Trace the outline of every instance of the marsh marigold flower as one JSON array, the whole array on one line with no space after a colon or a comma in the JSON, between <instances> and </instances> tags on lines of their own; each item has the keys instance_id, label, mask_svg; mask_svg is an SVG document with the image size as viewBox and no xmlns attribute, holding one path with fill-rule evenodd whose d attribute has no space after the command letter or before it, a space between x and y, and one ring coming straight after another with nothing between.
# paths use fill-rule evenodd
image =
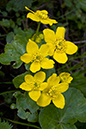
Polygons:
<instances>
[{"instance_id":1,"label":"marsh marigold flower","mask_svg":"<svg viewBox=\"0 0 86 129\"><path fill-rule=\"evenodd\" d=\"M40 49L37 44L33 41L29 39L29 43L28 41L26 48L27 53L26 53L20 57L22 61L26 63L27 64L31 62L30 69L33 73L34 73L40 70L41 68L46 69L50 69L54 67L54 61L50 59L46 58L46 56L50 55L48 54L49 50L48 46L45 44L41 45Z\"/></svg>"},{"instance_id":2,"label":"marsh marigold flower","mask_svg":"<svg viewBox=\"0 0 86 129\"><path fill-rule=\"evenodd\" d=\"M47 75L43 72L41 71L37 73L34 75L34 78L32 75L28 74L25 76L25 82L23 82L20 86L21 89L27 91L29 91L29 93L28 93L31 99L35 101L39 100L38 99L41 95L41 91L45 89L46 88L48 84L46 82L42 82L45 80L46 76Z\"/></svg>"},{"instance_id":3,"label":"marsh marigold flower","mask_svg":"<svg viewBox=\"0 0 86 129\"><path fill-rule=\"evenodd\" d=\"M65 104L65 99L63 95L61 94L64 92L69 88L69 84L65 82L61 82L60 84L60 78L61 77L57 76L58 75L54 73L54 74L49 77L47 81L48 85L47 88L46 88L42 91L41 95L37 101L37 104L42 107L44 107L50 104L52 99L53 104L58 108L59 108L63 109Z\"/></svg>"},{"instance_id":4,"label":"marsh marigold flower","mask_svg":"<svg viewBox=\"0 0 86 129\"><path fill-rule=\"evenodd\" d=\"M70 76L70 73L64 72L63 72L59 75L61 82L64 82L71 83L71 82L73 79L74 78Z\"/></svg>"},{"instance_id":5,"label":"marsh marigold flower","mask_svg":"<svg viewBox=\"0 0 86 129\"><path fill-rule=\"evenodd\" d=\"M42 11L38 10L35 12L26 7L25 8L31 12L27 14L27 18L29 18L34 21L43 23L44 24L49 24L50 26L54 23L57 23L57 21L53 19L50 19L48 16L48 12L45 10L40 10Z\"/></svg>"},{"instance_id":6,"label":"marsh marigold flower","mask_svg":"<svg viewBox=\"0 0 86 129\"><path fill-rule=\"evenodd\" d=\"M45 29L43 30L44 36L45 41L46 41L49 46L50 49L49 54L50 55L52 56L53 54L53 57L57 62L62 63L63 63L63 64L67 62L68 59L67 54L71 55L75 53L76 53L76 52L78 49L78 47L73 43L69 41L67 41L64 39L65 35L65 28L63 27L58 27L56 31L56 35L55 32L53 30L49 29Z\"/></svg>"}]
</instances>

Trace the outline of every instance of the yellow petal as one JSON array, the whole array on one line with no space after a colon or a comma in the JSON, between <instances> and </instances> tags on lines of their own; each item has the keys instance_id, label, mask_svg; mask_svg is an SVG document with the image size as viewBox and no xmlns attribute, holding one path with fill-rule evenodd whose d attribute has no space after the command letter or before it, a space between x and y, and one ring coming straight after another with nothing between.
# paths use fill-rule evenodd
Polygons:
<instances>
[{"instance_id":1,"label":"yellow petal","mask_svg":"<svg viewBox=\"0 0 86 129\"><path fill-rule=\"evenodd\" d=\"M25 81L27 84L34 83L34 77L33 76L28 74L28 75L25 76Z\"/></svg>"},{"instance_id":2,"label":"yellow petal","mask_svg":"<svg viewBox=\"0 0 86 129\"><path fill-rule=\"evenodd\" d=\"M57 21L53 19L47 18L48 19L43 19L40 21L44 24L49 24L51 27L53 24L54 23L59 23Z\"/></svg>"},{"instance_id":3,"label":"yellow petal","mask_svg":"<svg viewBox=\"0 0 86 129\"><path fill-rule=\"evenodd\" d=\"M42 11L38 10L36 12L44 14L48 14L49 13L45 10L40 10Z\"/></svg>"},{"instance_id":4,"label":"yellow petal","mask_svg":"<svg viewBox=\"0 0 86 129\"><path fill-rule=\"evenodd\" d=\"M47 81L49 86L58 85L58 84L60 81L59 75L58 77L56 73L53 73L48 79Z\"/></svg>"},{"instance_id":5,"label":"yellow petal","mask_svg":"<svg viewBox=\"0 0 86 129\"><path fill-rule=\"evenodd\" d=\"M41 62L41 67L44 69L50 69L54 67L54 61L50 59L46 58L44 58Z\"/></svg>"},{"instance_id":6,"label":"yellow petal","mask_svg":"<svg viewBox=\"0 0 86 129\"><path fill-rule=\"evenodd\" d=\"M40 97L37 102L38 105L42 107L44 107L50 104L51 103L51 99L50 96L45 93L42 93Z\"/></svg>"},{"instance_id":7,"label":"yellow petal","mask_svg":"<svg viewBox=\"0 0 86 129\"><path fill-rule=\"evenodd\" d=\"M57 108L59 108L63 109L65 105L65 99L63 95L62 94L58 94L58 96L54 99L52 101Z\"/></svg>"},{"instance_id":8,"label":"yellow petal","mask_svg":"<svg viewBox=\"0 0 86 129\"><path fill-rule=\"evenodd\" d=\"M41 71L39 72L34 75L34 79L39 82L43 82L45 80L46 76L47 75L43 72Z\"/></svg>"},{"instance_id":9,"label":"yellow petal","mask_svg":"<svg viewBox=\"0 0 86 129\"><path fill-rule=\"evenodd\" d=\"M49 52L48 53L51 57L54 53L55 47L55 45L51 43L47 43L47 44L49 48Z\"/></svg>"},{"instance_id":10,"label":"yellow petal","mask_svg":"<svg viewBox=\"0 0 86 129\"><path fill-rule=\"evenodd\" d=\"M45 41L48 43L54 43L56 40L56 36L54 31L50 29L44 29L43 32Z\"/></svg>"},{"instance_id":11,"label":"yellow petal","mask_svg":"<svg viewBox=\"0 0 86 129\"><path fill-rule=\"evenodd\" d=\"M30 98L35 101L37 101L41 95L41 91L30 91L29 94Z\"/></svg>"},{"instance_id":12,"label":"yellow petal","mask_svg":"<svg viewBox=\"0 0 86 129\"><path fill-rule=\"evenodd\" d=\"M28 63L32 61L32 56L30 54L26 53L25 54L20 57L20 58L23 62L27 64Z\"/></svg>"},{"instance_id":13,"label":"yellow petal","mask_svg":"<svg viewBox=\"0 0 86 129\"><path fill-rule=\"evenodd\" d=\"M33 88L25 82L24 82L19 86L22 90L29 91Z\"/></svg>"},{"instance_id":14,"label":"yellow petal","mask_svg":"<svg viewBox=\"0 0 86 129\"><path fill-rule=\"evenodd\" d=\"M38 51L38 46L35 42L30 39L29 38L29 42L27 44L26 49L29 54L32 55Z\"/></svg>"},{"instance_id":15,"label":"yellow petal","mask_svg":"<svg viewBox=\"0 0 86 129\"><path fill-rule=\"evenodd\" d=\"M68 58L66 54L64 53L59 53L55 52L53 57L58 63L62 63L63 64L67 62Z\"/></svg>"},{"instance_id":16,"label":"yellow petal","mask_svg":"<svg viewBox=\"0 0 86 129\"><path fill-rule=\"evenodd\" d=\"M40 19L37 15L36 13L28 13L27 16L27 18L29 18L34 21L39 22L40 20Z\"/></svg>"},{"instance_id":17,"label":"yellow petal","mask_svg":"<svg viewBox=\"0 0 86 129\"><path fill-rule=\"evenodd\" d=\"M56 88L56 91L62 93L66 91L69 87L69 84L64 82L59 84L58 84Z\"/></svg>"},{"instance_id":18,"label":"yellow petal","mask_svg":"<svg viewBox=\"0 0 86 129\"><path fill-rule=\"evenodd\" d=\"M48 83L46 82L44 82L40 84L39 90L43 91L46 87L47 89Z\"/></svg>"},{"instance_id":19,"label":"yellow petal","mask_svg":"<svg viewBox=\"0 0 86 129\"><path fill-rule=\"evenodd\" d=\"M41 63L37 62L34 61L30 66L30 70L34 73L40 70L41 68L40 64Z\"/></svg>"},{"instance_id":20,"label":"yellow petal","mask_svg":"<svg viewBox=\"0 0 86 129\"><path fill-rule=\"evenodd\" d=\"M71 55L77 52L78 48L75 44L69 41L64 42L68 45L67 46L66 53L70 55Z\"/></svg>"},{"instance_id":21,"label":"yellow petal","mask_svg":"<svg viewBox=\"0 0 86 129\"><path fill-rule=\"evenodd\" d=\"M56 38L59 39L64 39L65 35L65 28L63 27L58 27L56 31Z\"/></svg>"},{"instance_id":22,"label":"yellow petal","mask_svg":"<svg viewBox=\"0 0 86 129\"><path fill-rule=\"evenodd\" d=\"M48 45L45 44L41 45L40 49L39 50L39 51L41 54L42 56L43 54L43 58L44 57L48 56L49 49Z\"/></svg>"}]
</instances>

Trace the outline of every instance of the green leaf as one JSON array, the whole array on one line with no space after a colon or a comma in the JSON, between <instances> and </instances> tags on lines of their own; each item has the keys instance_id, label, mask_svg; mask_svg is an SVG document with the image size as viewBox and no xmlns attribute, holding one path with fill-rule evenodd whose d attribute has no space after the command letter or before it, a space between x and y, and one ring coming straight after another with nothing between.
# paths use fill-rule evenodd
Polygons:
<instances>
[{"instance_id":1,"label":"green leaf","mask_svg":"<svg viewBox=\"0 0 86 129\"><path fill-rule=\"evenodd\" d=\"M25 81L24 78L25 75L30 73L31 72L26 72L22 74L17 76L12 80L15 87L18 88L19 88L20 84L24 82Z\"/></svg>"},{"instance_id":2,"label":"green leaf","mask_svg":"<svg viewBox=\"0 0 86 129\"><path fill-rule=\"evenodd\" d=\"M74 88L71 88L66 92L64 94L66 101L66 103L64 109L59 109L57 108L52 104L42 109L39 115L39 122L42 128L43 129L76 129L75 125L73 125L77 120L81 122L86 122L86 100L83 95L80 91Z\"/></svg>"},{"instance_id":3,"label":"green leaf","mask_svg":"<svg viewBox=\"0 0 86 129\"><path fill-rule=\"evenodd\" d=\"M32 5L33 1L34 0L10 0L7 5L6 9L7 11L11 11L13 9L15 11L24 10L25 6L31 7L30 6Z\"/></svg>"},{"instance_id":4,"label":"green leaf","mask_svg":"<svg viewBox=\"0 0 86 129\"><path fill-rule=\"evenodd\" d=\"M0 129L12 129L12 124L10 124L6 121L2 121L2 123L0 118Z\"/></svg>"},{"instance_id":5,"label":"green leaf","mask_svg":"<svg viewBox=\"0 0 86 129\"><path fill-rule=\"evenodd\" d=\"M10 26L10 21L6 19L2 19L2 21L0 21L0 24L5 27L9 28Z\"/></svg>"},{"instance_id":6,"label":"green leaf","mask_svg":"<svg viewBox=\"0 0 86 129\"><path fill-rule=\"evenodd\" d=\"M14 93L14 95L16 98L16 107L18 110L18 114L17 114L20 118L25 119L26 119L31 122L36 122L38 118L38 114L37 111L39 108L39 106L32 100L30 98L27 93L22 94L20 91L18 91Z\"/></svg>"},{"instance_id":7,"label":"green leaf","mask_svg":"<svg viewBox=\"0 0 86 129\"><path fill-rule=\"evenodd\" d=\"M9 36L11 35L12 36L11 40L13 38L12 33L9 34L7 38L8 42L11 42L9 43L11 44L7 43L7 45L6 43L5 50L4 49L5 53L2 53L0 56L0 63L6 65L10 65L12 61L13 63L13 68L19 68L22 64L23 63L20 59L20 58L26 51L26 45L28 41L29 37L30 39L34 32L32 29L28 29L30 30L24 32L23 30L19 29L15 30L19 33L17 34L16 34L13 41L12 42L9 40Z\"/></svg>"},{"instance_id":8,"label":"green leaf","mask_svg":"<svg viewBox=\"0 0 86 129\"><path fill-rule=\"evenodd\" d=\"M81 72L81 69L79 73L79 71L74 73L73 75L72 73L73 79L73 80L71 84L69 85L72 87L79 89L84 95L85 97L86 95L86 77L82 75L86 72L84 71L83 70L84 73Z\"/></svg>"},{"instance_id":9,"label":"green leaf","mask_svg":"<svg viewBox=\"0 0 86 129\"><path fill-rule=\"evenodd\" d=\"M6 38L6 42L11 43L14 38L14 34L15 33L11 32L7 34Z\"/></svg>"}]
</instances>

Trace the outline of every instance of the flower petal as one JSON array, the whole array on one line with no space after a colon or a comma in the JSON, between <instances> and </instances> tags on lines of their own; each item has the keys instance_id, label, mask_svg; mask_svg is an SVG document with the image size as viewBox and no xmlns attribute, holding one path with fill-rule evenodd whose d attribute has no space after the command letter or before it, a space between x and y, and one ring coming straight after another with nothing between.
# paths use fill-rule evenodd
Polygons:
<instances>
[{"instance_id":1,"label":"flower petal","mask_svg":"<svg viewBox=\"0 0 86 129\"><path fill-rule=\"evenodd\" d=\"M19 86L22 90L29 91L33 88L25 82L24 82Z\"/></svg>"},{"instance_id":2,"label":"flower petal","mask_svg":"<svg viewBox=\"0 0 86 129\"><path fill-rule=\"evenodd\" d=\"M63 64L67 62L68 58L66 54L64 53L59 53L55 52L53 58L58 62Z\"/></svg>"},{"instance_id":3,"label":"flower petal","mask_svg":"<svg viewBox=\"0 0 86 129\"><path fill-rule=\"evenodd\" d=\"M58 77L56 73L53 73L48 79L47 81L49 86L49 87L54 85L58 85L58 84L60 81L59 75Z\"/></svg>"},{"instance_id":4,"label":"flower petal","mask_svg":"<svg viewBox=\"0 0 86 129\"><path fill-rule=\"evenodd\" d=\"M56 40L56 36L54 31L50 29L44 29L43 32L45 41L49 43L54 43Z\"/></svg>"},{"instance_id":5,"label":"flower petal","mask_svg":"<svg viewBox=\"0 0 86 129\"><path fill-rule=\"evenodd\" d=\"M29 38L29 42L27 44L26 49L29 54L32 55L38 51L38 46L35 42L30 39Z\"/></svg>"},{"instance_id":6,"label":"flower petal","mask_svg":"<svg viewBox=\"0 0 86 129\"><path fill-rule=\"evenodd\" d=\"M43 82L45 80L46 76L47 75L43 72L41 71L37 73L34 75L35 80L41 82Z\"/></svg>"},{"instance_id":7,"label":"flower petal","mask_svg":"<svg viewBox=\"0 0 86 129\"><path fill-rule=\"evenodd\" d=\"M48 14L49 13L45 10L40 10L42 11L38 10L36 12L44 14Z\"/></svg>"},{"instance_id":8,"label":"flower petal","mask_svg":"<svg viewBox=\"0 0 86 129\"><path fill-rule=\"evenodd\" d=\"M48 53L51 57L54 53L55 47L55 45L51 43L47 43L47 44L49 48L49 52Z\"/></svg>"},{"instance_id":9,"label":"flower petal","mask_svg":"<svg viewBox=\"0 0 86 129\"><path fill-rule=\"evenodd\" d=\"M47 20L43 19L40 21L44 24L49 24L51 27L53 24L54 23L59 23L57 21L53 19L48 18L46 19Z\"/></svg>"},{"instance_id":10,"label":"flower petal","mask_svg":"<svg viewBox=\"0 0 86 129\"><path fill-rule=\"evenodd\" d=\"M58 96L54 99L52 101L57 108L59 108L63 109L65 105L65 99L63 95L62 94L58 94Z\"/></svg>"},{"instance_id":11,"label":"flower petal","mask_svg":"<svg viewBox=\"0 0 86 129\"><path fill-rule=\"evenodd\" d=\"M62 93L66 91L69 87L69 84L67 83L63 83L65 82L58 84L56 88L56 91Z\"/></svg>"},{"instance_id":12,"label":"flower petal","mask_svg":"<svg viewBox=\"0 0 86 129\"><path fill-rule=\"evenodd\" d=\"M77 52L78 48L75 44L69 41L65 41L65 42L67 45L66 53L70 55L71 55Z\"/></svg>"},{"instance_id":13,"label":"flower petal","mask_svg":"<svg viewBox=\"0 0 86 129\"><path fill-rule=\"evenodd\" d=\"M48 45L44 44L42 45L41 46L39 50L39 51L43 56L44 57L48 56L49 49Z\"/></svg>"},{"instance_id":14,"label":"flower petal","mask_svg":"<svg viewBox=\"0 0 86 129\"><path fill-rule=\"evenodd\" d=\"M48 83L46 82L44 82L40 84L39 90L43 91L46 87L47 89Z\"/></svg>"},{"instance_id":15,"label":"flower petal","mask_svg":"<svg viewBox=\"0 0 86 129\"><path fill-rule=\"evenodd\" d=\"M20 57L20 58L23 62L27 64L28 63L32 61L32 56L30 54L26 53L25 54Z\"/></svg>"},{"instance_id":16,"label":"flower petal","mask_svg":"<svg viewBox=\"0 0 86 129\"><path fill-rule=\"evenodd\" d=\"M41 62L41 67L44 69L50 69L54 67L54 61L50 59L46 58L44 58Z\"/></svg>"},{"instance_id":17,"label":"flower petal","mask_svg":"<svg viewBox=\"0 0 86 129\"><path fill-rule=\"evenodd\" d=\"M58 27L56 31L56 38L59 39L64 39L65 35L65 28L63 27Z\"/></svg>"},{"instance_id":18,"label":"flower petal","mask_svg":"<svg viewBox=\"0 0 86 129\"><path fill-rule=\"evenodd\" d=\"M41 91L30 91L29 94L30 98L35 101L37 101L41 95Z\"/></svg>"},{"instance_id":19,"label":"flower petal","mask_svg":"<svg viewBox=\"0 0 86 129\"><path fill-rule=\"evenodd\" d=\"M27 16L27 18L29 18L34 21L39 22L40 20L40 19L37 15L36 13L28 13Z\"/></svg>"},{"instance_id":20,"label":"flower petal","mask_svg":"<svg viewBox=\"0 0 86 129\"><path fill-rule=\"evenodd\" d=\"M28 74L28 75L25 76L25 81L27 84L34 83L34 77L33 76Z\"/></svg>"},{"instance_id":21,"label":"flower petal","mask_svg":"<svg viewBox=\"0 0 86 129\"><path fill-rule=\"evenodd\" d=\"M44 107L50 104L51 102L51 97L45 93L42 93L39 99L37 100L37 104L42 107Z\"/></svg>"},{"instance_id":22,"label":"flower petal","mask_svg":"<svg viewBox=\"0 0 86 129\"><path fill-rule=\"evenodd\" d=\"M30 66L30 70L34 73L40 70L41 68L40 64L41 63L37 62L34 61Z\"/></svg>"}]
</instances>

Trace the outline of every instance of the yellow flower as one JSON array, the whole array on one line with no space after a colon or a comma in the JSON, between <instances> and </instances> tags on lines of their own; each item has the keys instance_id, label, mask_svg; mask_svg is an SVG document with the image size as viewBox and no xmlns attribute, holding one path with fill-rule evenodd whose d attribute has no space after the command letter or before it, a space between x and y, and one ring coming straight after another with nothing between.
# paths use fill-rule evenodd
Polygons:
<instances>
[{"instance_id":1,"label":"yellow flower","mask_svg":"<svg viewBox=\"0 0 86 129\"><path fill-rule=\"evenodd\" d=\"M67 62L68 58L66 54L72 55L72 54L76 53L76 52L78 49L78 47L73 43L69 41L67 41L64 39L65 33L65 28L63 27L58 27L56 31L56 35L55 32L53 30L49 29L45 29L43 30L44 36L45 41L46 41L49 46L50 49L49 54L50 55L52 56L53 54L53 57L57 62L62 63L63 63L63 64Z\"/></svg>"},{"instance_id":2,"label":"yellow flower","mask_svg":"<svg viewBox=\"0 0 86 129\"><path fill-rule=\"evenodd\" d=\"M59 76L62 82L64 82L71 83L71 82L73 79L74 78L70 76L70 73L64 72L62 72Z\"/></svg>"},{"instance_id":3,"label":"yellow flower","mask_svg":"<svg viewBox=\"0 0 86 129\"><path fill-rule=\"evenodd\" d=\"M27 53L26 53L20 57L22 61L26 63L26 64L32 62L30 66L30 70L34 73L40 70L41 68L46 69L50 69L54 67L54 61L50 59L49 59L45 57L49 55L48 54L49 49L47 45L45 44L41 45L40 49L37 44L33 41L29 39L29 43L28 41L26 48Z\"/></svg>"},{"instance_id":4,"label":"yellow flower","mask_svg":"<svg viewBox=\"0 0 86 129\"><path fill-rule=\"evenodd\" d=\"M61 93L65 92L69 87L69 84L65 82L59 83L60 81L59 75L58 77L55 73L49 77L47 81L48 85L47 88L46 88L42 91L41 95L37 101L37 104L42 107L44 107L50 104L51 103L51 99L53 103L56 107L63 109L65 104L65 99L63 95Z\"/></svg>"},{"instance_id":5,"label":"yellow flower","mask_svg":"<svg viewBox=\"0 0 86 129\"><path fill-rule=\"evenodd\" d=\"M46 88L48 84L46 82L42 82L45 80L46 76L47 75L43 72L41 71L37 73L34 75L34 78L32 75L28 74L25 76L25 82L23 82L20 86L21 89L27 91L29 91L29 93L28 93L31 99L35 101L37 101L41 94L41 91L45 89Z\"/></svg>"},{"instance_id":6,"label":"yellow flower","mask_svg":"<svg viewBox=\"0 0 86 129\"><path fill-rule=\"evenodd\" d=\"M34 12L28 8L26 6L25 8L31 12L27 14L27 18L29 18L34 21L43 23L44 24L49 24L50 26L54 23L57 23L57 21L53 19L50 19L48 16L48 12L45 10L41 10L43 11L38 10L35 12Z\"/></svg>"}]
</instances>

